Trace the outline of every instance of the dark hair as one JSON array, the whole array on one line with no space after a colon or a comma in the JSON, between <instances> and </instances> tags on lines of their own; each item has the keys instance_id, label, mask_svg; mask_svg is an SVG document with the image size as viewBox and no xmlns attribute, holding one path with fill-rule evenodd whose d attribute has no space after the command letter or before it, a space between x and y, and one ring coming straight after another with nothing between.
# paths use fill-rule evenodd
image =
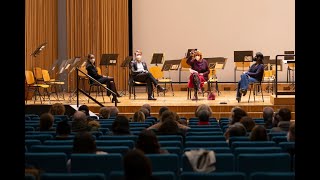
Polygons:
<instances>
[{"instance_id":1,"label":"dark hair","mask_svg":"<svg viewBox=\"0 0 320 180\"><path fill-rule=\"evenodd\" d=\"M281 121L290 121L291 119L291 111L287 108L281 108L278 113L281 118L280 122Z\"/></svg>"},{"instance_id":2,"label":"dark hair","mask_svg":"<svg viewBox=\"0 0 320 180\"><path fill-rule=\"evenodd\" d=\"M141 150L142 151L146 154L160 153L160 145L158 142L158 140L155 133L151 130L143 130L139 135L136 144L136 148Z\"/></svg>"},{"instance_id":3,"label":"dark hair","mask_svg":"<svg viewBox=\"0 0 320 180\"><path fill-rule=\"evenodd\" d=\"M95 140L92 135L91 133L87 132L80 132L76 134L73 143L73 153L96 153L96 145Z\"/></svg>"},{"instance_id":4,"label":"dark hair","mask_svg":"<svg viewBox=\"0 0 320 180\"><path fill-rule=\"evenodd\" d=\"M229 139L229 137L238 136L246 136L246 132L247 134L245 127L239 122L236 123L231 125L230 125L226 131L225 134L226 139Z\"/></svg>"},{"instance_id":5,"label":"dark hair","mask_svg":"<svg viewBox=\"0 0 320 180\"><path fill-rule=\"evenodd\" d=\"M245 116L247 116L247 112L240 108L234 108L232 112L233 112L232 121L231 119L231 124L233 124L237 122L240 122L240 119Z\"/></svg>"},{"instance_id":6,"label":"dark hair","mask_svg":"<svg viewBox=\"0 0 320 180\"><path fill-rule=\"evenodd\" d=\"M86 115L87 116L91 115L89 113L89 107L86 105L81 105L78 109L78 111L83 111Z\"/></svg>"},{"instance_id":7,"label":"dark hair","mask_svg":"<svg viewBox=\"0 0 320 180\"><path fill-rule=\"evenodd\" d=\"M209 120L210 114L209 116L210 112L206 110L200 110L198 113L198 115L199 121L204 122L208 122Z\"/></svg>"},{"instance_id":8,"label":"dark hair","mask_svg":"<svg viewBox=\"0 0 320 180\"><path fill-rule=\"evenodd\" d=\"M167 110L168 110L170 109L166 106L162 106L159 110L159 117L161 117L162 113Z\"/></svg>"},{"instance_id":9,"label":"dark hair","mask_svg":"<svg viewBox=\"0 0 320 180\"><path fill-rule=\"evenodd\" d=\"M143 107L142 108L141 107L139 111L143 112L143 114L145 115L145 119L146 118L150 116L150 113L148 109Z\"/></svg>"},{"instance_id":10,"label":"dark hair","mask_svg":"<svg viewBox=\"0 0 320 180\"><path fill-rule=\"evenodd\" d=\"M179 129L179 128L176 121L172 119L173 120L169 120L169 119L165 121L161 124L161 125L158 130L159 133L164 134L178 134L180 132Z\"/></svg>"},{"instance_id":11,"label":"dark hair","mask_svg":"<svg viewBox=\"0 0 320 180\"><path fill-rule=\"evenodd\" d=\"M143 108L147 109L149 113L148 116L145 117L151 116L151 108L150 104L143 104L141 108Z\"/></svg>"},{"instance_id":12,"label":"dark hair","mask_svg":"<svg viewBox=\"0 0 320 180\"><path fill-rule=\"evenodd\" d=\"M163 112L160 117L161 122L163 122L169 120L174 120L174 122L176 118L174 117L176 117L174 113L172 111L168 110L167 110Z\"/></svg>"},{"instance_id":13,"label":"dark hair","mask_svg":"<svg viewBox=\"0 0 320 180\"><path fill-rule=\"evenodd\" d=\"M252 130L250 137L250 140L253 141L268 141L268 137L267 132L265 127L260 125L256 125Z\"/></svg>"},{"instance_id":14,"label":"dark hair","mask_svg":"<svg viewBox=\"0 0 320 180\"><path fill-rule=\"evenodd\" d=\"M144 122L145 120L145 116L143 112L142 111L138 111L134 113L132 120L134 122Z\"/></svg>"},{"instance_id":15,"label":"dark hair","mask_svg":"<svg viewBox=\"0 0 320 180\"><path fill-rule=\"evenodd\" d=\"M142 151L137 149L133 150L132 150L127 153L126 154L123 159L123 164L124 170L125 180L146 180L151 178L152 174L152 165L150 159L146 157Z\"/></svg>"},{"instance_id":16,"label":"dark hair","mask_svg":"<svg viewBox=\"0 0 320 180\"><path fill-rule=\"evenodd\" d=\"M112 125L112 130L113 134L130 134L129 120L128 119L126 116L117 116L114 121Z\"/></svg>"},{"instance_id":17,"label":"dark hair","mask_svg":"<svg viewBox=\"0 0 320 180\"><path fill-rule=\"evenodd\" d=\"M56 134L59 135L69 135L71 132L71 127L67 120L63 120L63 121L58 122L56 129Z\"/></svg>"},{"instance_id":18,"label":"dark hair","mask_svg":"<svg viewBox=\"0 0 320 180\"><path fill-rule=\"evenodd\" d=\"M53 125L54 120L54 116L50 113L43 113L42 115L41 113L40 120L40 131L46 131L50 130L50 129Z\"/></svg>"},{"instance_id":19,"label":"dark hair","mask_svg":"<svg viewBox=\"0 0 320 180\"><path fill-rule=\"evenodd\" d=\"M246 132L251 132L255 125L256 125L254 121L251 117L247 116L245 116L240 119L240 123L242 123L246 129L248 131Z\"/></svg>"}]
</instances>

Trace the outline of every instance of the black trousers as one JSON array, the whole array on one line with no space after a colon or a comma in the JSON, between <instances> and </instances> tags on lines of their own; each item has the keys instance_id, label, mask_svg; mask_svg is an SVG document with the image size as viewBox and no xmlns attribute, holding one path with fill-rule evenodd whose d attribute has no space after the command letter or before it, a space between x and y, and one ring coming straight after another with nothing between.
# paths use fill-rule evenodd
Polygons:
<instances>
[{"instance_id":1,"label":"black trousers","mask_svg":"<svg viewBox=\"0 0 320 180\"><path fill-rule=\"evenodd\" d=\"M146 82L147 84L148 96L149 98L152 94L153 90L153 85L156 86L157 86L158 82L157 81L153 76L152 74L148 72L149 73L140 73L134 76L133 79L135 81L142 82Z\"/></svg>"},{"instance_id":2,"label":"black trousers","mask_svg":"<svg viewBox=\"0 0 320 180\"><path fill-rule=\"evenodd\" d=\"M116 87L114 82L114 78L112 77L102 77L96 80L103 84L106 84L107 85L107 89L108 88L117 94L119 93L117 92ZM107 91L107 95L110 96L111 94L111 92L109 91ZM117 95L112 95L115 96Z\"/></svg>"}]
</instances>

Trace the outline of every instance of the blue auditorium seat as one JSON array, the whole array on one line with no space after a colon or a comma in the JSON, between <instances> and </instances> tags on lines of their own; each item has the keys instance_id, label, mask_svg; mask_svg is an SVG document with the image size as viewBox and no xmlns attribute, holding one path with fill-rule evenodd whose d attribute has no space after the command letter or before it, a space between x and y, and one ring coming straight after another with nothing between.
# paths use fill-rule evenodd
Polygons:
<instances>
[{"instance_id":1,"label":"blue auditorium seat","mask_svg":"<svg viewBox=\"0 0 320 180\"><path fill-rule=\"evenodd\" d=\"M176 180L177 178L175 174L175 173L168 171L159 171L155 172L152 172L152 176L157 178L159 180ZM109 176L111 180L124 180L124 172L122 171L112 171Z\"/></svg>"},{"instance_id":2,"label":"blue auditorium seat","mask_svg":"<svg viewBox=\"0 0 320 180\"><path fill-rule=\"evenodd\" d=\"M105 135L101 136L97 139L102 140L131 140L135 141L139 138L138 137L137 135L123 135L119 136L113 135Z\"/></svg>"},{"instance_id":3,"label":"blue auditorium seat","mask_svg":"<svg viewBox=\"0 0 320 180\"><path fill-rule=\"evenodd\" d=\"M185 148L192 147L198 147L196 148L203 147L229 147L228 143L225 141L187 141L186 143L185 141L185 146L184 146Z\"/></svg>"},{"instance_id":4,"label":"blue auditorium seat","mask_svg":"<svg viewBox=\"0 0 320 180\"><path fill-rule=\"evenodd\" d=\"M40 177L41 180L105 180L107 179L103 173L42 173Z\"/></svg>"},{"instance_id":5,"label":"blue auditorium seat","mask_svg":"<svg viewBox=\"0 0 320 180\"><path fill-rule=\"evenodd\" d=\"M293 172L255 172L250 174L250 180L295 180L295 173Z\"/></svg>"},{"instance_id":6,"label":"blue auditorium seat","mask_svg":"<svg viewBox=\"0 0 320 180\"><path fill-rule=\"evenodd\" d=\"M145 154L146 158L147 157L151 160L152 166L152 170L153 172L162 171L167 171L174 172L175 174L179 173L179 158L177 154Z\"/></svg>"},{"instance_id":7,"label":"blue auditorium seat","mask_svg":"<svg viewBox=\"0 0 320 180\"><path fill-rule=\"evenodd\" d=\"M254 153L255 154L272 153L281 153L284 151L279 147L238 147L234 149L233 152L236 156L240 154L250 154Z\"/></svg>"},{"instance_id":8,"label":"blue auditorium seat","mask_svg":"<svg viewBox=\"0 0 320 180\"><path fill-rule=\"evenodd\" d=\"M219 135L215 136L187 136L185 139L186 142L191 141L226 141L225 137L222 135Z\"/></svg>"},{"instance_id":9,"label":"blue auditorium seat","mask_svg":"<svg viewBox=\"0 0 320 180\"><path fill-rule=\"evenodd\" d=\"M131 149L135 146L135 142L132 140L96 140L96 145L99 146L127 146Z\"/></svg>"},{"instance_id":10,"label":"blue auditorium seat","mask_svg":"<svg viewBox=\"0 0 320 180\"><path fill-rule=\"evenodd\" d=\"M189 172L182 172L181 176L181 180L246 180L246 176L244 173L238 172L221 172L207 173Z\"/></svg>"},{"instance_id":11,"label":"blue auditorium seat","mask_svg":"<svg viewBox=\"0 0 320 180\"><path fill-rule=\"evenodd\" d=\"M66 154L61 152L53 153L43 153L45 152L38 153L29 152L25 153L25 160L27 164L33 165L33 166L46 172L65 172L67 171L66 164L67 160L67 156Z\"/></svg>"}]
</instances>

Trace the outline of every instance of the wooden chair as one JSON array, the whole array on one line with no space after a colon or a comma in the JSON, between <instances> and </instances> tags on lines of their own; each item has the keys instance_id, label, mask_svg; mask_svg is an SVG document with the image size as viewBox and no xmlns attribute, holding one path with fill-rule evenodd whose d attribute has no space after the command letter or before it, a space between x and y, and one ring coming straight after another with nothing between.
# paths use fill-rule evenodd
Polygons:
<instances>
[{"instance_id":1,"label":"wooden chair","mask_svg":"<svg viewBox=\"0 0 320 180\"><path fill-rule=\"evenodd\" d=\"M147 90L147 84L146 82L142 82L136 81L133 79L132 70L132 65L133 61L132 60L129 64L129 79L128 83L129 89L129 99L131 99L131 94L133 94L135 100L136 98L136 91L135 87L138 86L145 86L146 88L146 92Z\"/></svg>"},{"instance_id":2,"label":"wooden chair","mask_svg":"<svg viewBox=\"0 0 320 180\"><path fill-rule=\"evenodd\" d=\"M101 93L103 99L103 103L105 103L103 92L105 89L103 88L101 88L101 86L93 81L89 79L89 86L90 84L89 91L89 96L91 92L92 87L93 88L96 87L97 91L96 90L97 94L96 92L96 99L98 95L99 94ZM101 69L100 67L96 67L97 70L99 75L101 75ZM106 84L101 84L105 87L106 87ZM91 98L88 98L88 102L89 104L89 99ZM111 96L110 99L111 101Z\"/></svg>"},{"instance_id":3,"label":"wooden chair","mask_svg":"<svg viewBox=\"0 0 320 180\"><path fill-rule=\"evenodd\" d=\"M25 73L26 80L27 86L27 91L29 91L31 87L32 88L34 89L33 92L33 96L35 96L34 102L35 104L37 94L39 95L40 101L42 105L41 94L39 89L42 88L44 89L44 93L45 91L48 97L49 101L50 104L50 95L48 91L48 88L51 86L47 84L40 84L36 83L34 75L32 71L26 70ZM45 97L43 97L43 100L45 100Z\"/></svg>"},{"instance_id":4,"label":"wooden chair","mask_svg":"<svg viewBox=\"0 0 320 180\"><path fill-rule=\"evenodd\" d=\"M48 70L42 69L42 73L43 79L45 84L51 85L51 87L54 87L56 95L57 95L57 100L59 100L58 91L57 85L58 86L59 86L61 90L62 94L63 100L65 100L63 90L63 85L66 84L62 81L56 81L55 79L51 79L49 74Z\"/></svg>"},{"instance_id":5,"label":"wooden chair","mask_svg":"<svg viewBox=\"0 0 320 180\"><path fill-rule=\"evenodd\" d=\"M170 78L164 78L164 74L160 67L158 66L154 66L149 69L149 70L152 75L158 80L158 83L164 83L165 89L167 89L166 86L167 83L170 83L171 90L173 97L174 95L173 87L172 83L172 79ZM157 94L159 97L159 92L157 88ZM164 97L166 92L167 91L164 91Z\"/></svg>"}]
</instances>

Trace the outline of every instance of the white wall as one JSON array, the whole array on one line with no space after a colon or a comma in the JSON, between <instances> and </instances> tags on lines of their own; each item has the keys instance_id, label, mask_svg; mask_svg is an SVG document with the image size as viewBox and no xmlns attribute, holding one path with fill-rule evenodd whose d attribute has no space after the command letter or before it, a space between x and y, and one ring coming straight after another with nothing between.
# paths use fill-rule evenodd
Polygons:
<instances>
[{"instance_id":1,"label":"white wall","mask_svg":"<svg viewBox=\"0 0 320 180\"><path fill-rule=\"evenodd\" d=\"M217 71L220 82L234 82L234 69L233 52L239 50L253 50L254 52L261 51L265 56L269 55L273 60L277 54L282 54L286 50L295 50L295 0L133 0L132 10L133 26L133 50L140 49L143 51L143 57L150 67L155 65L150 65L152 54L158 52L164 53L164 60L180 59L183 58L188 48L197 48L202 52L204 57L225 57L228 59L224 70ZM287 65L284 65L283 71L278 73L279 76L278 81L286 81L286 71ZM179 81L177 72L172 71L170 74L174 81ZM181 81L187 82L188 72L183 72ZM241 72L238 72L236 76L238 81ZM168 72L164 74L168 77Z\"/></svg>"}]
</instances>

